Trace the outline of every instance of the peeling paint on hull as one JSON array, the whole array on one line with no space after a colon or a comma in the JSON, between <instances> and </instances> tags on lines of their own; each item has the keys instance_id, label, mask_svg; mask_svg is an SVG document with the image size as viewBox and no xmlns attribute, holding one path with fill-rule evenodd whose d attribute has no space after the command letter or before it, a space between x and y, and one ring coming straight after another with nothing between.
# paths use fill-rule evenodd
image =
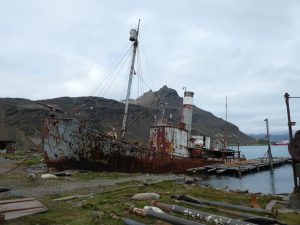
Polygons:
<instances>
[{"instance_id":1,"label":"peeling paint on hull","mask_svg":"<svg viewBox=\"0 0 300 225\"><path fill-rule=\"evenodd\" d=\"M65 119L49 118L45 120L43 140L43 151L46 162L48 166L63 170L64 169L84 169L101 171L138 172L161 173L171 172L176 173L184 172L188 169L205 165L216 163L216 160L210 160L199 158L190 158L177 156L163 152L154 151L148 148L128 143L122 140L115 139L88 128L74 119Z\"/></svg>"}]
</instances>

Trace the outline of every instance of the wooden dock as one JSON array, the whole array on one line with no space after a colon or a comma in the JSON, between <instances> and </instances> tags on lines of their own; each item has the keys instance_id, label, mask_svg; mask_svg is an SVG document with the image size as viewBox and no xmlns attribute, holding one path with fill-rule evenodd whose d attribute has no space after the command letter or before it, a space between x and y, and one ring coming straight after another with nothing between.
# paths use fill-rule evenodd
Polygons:
<instances>
[{"instance_id":1,"label":"wooden dock","mask_svg":"<svg viewBox=\"0 0 300 225\"><path fill-rule=\"evenodd\" d=\"M266 170L270 169L270 165L268 159L258 158L256 159L247 160L241 161L231 162L223 164L217 164L207 165L207 166L188 169L187 172L195 174L200 173L210 174L225 175L232 175L241 176L248 173L258 172L262 170ZM288 163L291 163L291 158L287 157L273 157L273 166L274 168Z\"/></svg>"}]
</instances>

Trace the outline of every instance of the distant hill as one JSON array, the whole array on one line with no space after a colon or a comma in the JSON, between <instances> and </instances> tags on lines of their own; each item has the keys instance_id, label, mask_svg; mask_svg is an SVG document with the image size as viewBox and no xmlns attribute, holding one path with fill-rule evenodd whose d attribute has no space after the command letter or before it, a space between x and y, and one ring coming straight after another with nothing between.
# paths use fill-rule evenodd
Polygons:
<instances>
[{"instance_id":1,"label":"distant hill","mask_svg":"<svg viewBox=\"0 0 300 225\"><path fill-rule=\"evenodd\" d=\"M289 136L289 134L287 133L283 133L279 134L270 134L270 141L272 142L276 142L286 140L288 140ZM261 139L265 139L266 138L266 134L247 134L257 140Z\"/></svg>"},{"instance_id":2,"label":"distant hill","mask_svg":"<svg viewBox=\"0 0 300 225\"><path fill-rule=\"evenodd\" d=\"M71 118L76 115L81 121L85 121L88 126L103 133L107 133L114 127L118 128L121 127L124 104L114 100L91 96L89 97L65 97L36 101L32 101L28 99L12 98L0 98L0 140L13 140L17 142L19 149L27 150L35 146L41 142L43 127L43 121L49 114L49 109L37 103L37 102L61 108L64 112L62 116ZM180 117L181 111L182 99L175 90L165 86L155 92L149 91L137 99L131 101L133 104L129 108L128 127L128 139L137 141L147 143L149 138L149 127L153 124L155 116L161 115L161 103L167 103L165 113L166 117L170 117L171 113L170 123L177 124ZM223 133L225 124L224 120L215 116L211 113L194 106L192 134L200 134L213 137L217 133ZM239 131L239 128L233 124L228 123L228 131L229 135L234 134L238 136L240 143L245 144L250 144L255 143L255 139ZM236 142L236 140L228 140L232 142Z\"/></svg>"}]
</instances>

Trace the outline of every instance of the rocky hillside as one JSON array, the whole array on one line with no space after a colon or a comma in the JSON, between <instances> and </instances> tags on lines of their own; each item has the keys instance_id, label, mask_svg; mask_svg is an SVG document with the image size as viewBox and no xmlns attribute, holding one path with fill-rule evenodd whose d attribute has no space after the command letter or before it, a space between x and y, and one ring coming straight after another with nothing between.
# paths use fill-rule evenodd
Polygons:
<instances>
[{"instance_id":1,"label":"rocky hillside","mask_svg":"<svg viewBox=\"0 0 300 225\"><path fill-rule=\"evenodd\" d=\"M165 115L166 117L171 115L173 121L176 123L179 121L181 113L182 105L183 98L179 96L176 90L164 86L159 90L155 92L150 91L145 93L144 95L133 101L134 103L142 106L148 108L153 112L161 111L160 109L164 104L165 110ZM211 113L199 108L195 105L193 108L193 119L192 134L198 134L205 135L213 137L217 133L224 134L225 122L224 120L215 116ZM250 144L255 143L255 139L241 132L238 127L231 123L227 123L228 137L233 134L237 135L240 142L244 144ZM232 143L236 142L236 138L235 140L228 140Z\"/></svg>"},{"instance_id":2,"label":"rocky hillside","mask_svg":"<svg viewBox=\"0 0 300 225\"><path fill-rule=\"evenodd\" d=\"M12 140L17 142L19 150L27 150L38 145L41 141L44 120L49 114L49 109L41 104L53 106L61 108L63 112L60 116L69 117L74 117L76 114L80 120L84 120L91 128L96 129L104 133L108 132L114 127L121 127L122 116L124 108L123 103L113 100L96 97L62 97L48 100L32 101L27 99L11 98L0 98L0 140ZM148 92L136 100L131 101L135 104L130 105L128 123L129 127L128 132L128 139L143 143L147 143L149 136L149 127L153 124L155 116L160 116L163 103L167 103L165 106L165 114L167 118L171 116L170 121L176 125L180 117L182 100L176 91L165 86L156 92ZM213 136L217 133L223 133L225 121L216 117L211 113L203 110L195 106L193 117L193 133ZM254 143L254 139L239 131L238 127L229 123L228 126L229 134L234 134L238 136L241 143L246 144Z\"/></svg>"}]
</instances>

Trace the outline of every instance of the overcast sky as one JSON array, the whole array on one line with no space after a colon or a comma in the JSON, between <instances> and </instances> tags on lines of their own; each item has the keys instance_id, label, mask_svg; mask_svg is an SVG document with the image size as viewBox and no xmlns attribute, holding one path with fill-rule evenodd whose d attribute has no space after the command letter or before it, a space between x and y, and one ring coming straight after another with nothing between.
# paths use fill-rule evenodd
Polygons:
<instances>
[{"instance_id":1,"label":"overcast sky","mask_svg":"<svg viewBox=\"0 0 300 225\"><path fill-rule=\"evenodd\" d=\"M29 98L34 100L64 96L89 96L114 63L130 45L128 38L130 29L141 17L140 52L146 91L149 86L155 91L164 85L176 89L181 96L183 87L195 92L195 105L225 119L225 96L228 96L228 119L246 133L265 133L264 119L269 118L271 133L287 132L287 115L283 96L286 91L293 96L300 96L300 1L276 0L180 0L124 0L120 1L110 0L105 1L101 0L10 0L0 2L0 97L14 97ZM121 75L113 79L113 87L105 91L104 97L120 100L120 92L125 82ZM300 100L291 100L292 119L300 124ZM102 97L104 91L105 87L94 94ZM136 97L139 93L133 92L132 97Z\"/></svg>"}]
</instances>

